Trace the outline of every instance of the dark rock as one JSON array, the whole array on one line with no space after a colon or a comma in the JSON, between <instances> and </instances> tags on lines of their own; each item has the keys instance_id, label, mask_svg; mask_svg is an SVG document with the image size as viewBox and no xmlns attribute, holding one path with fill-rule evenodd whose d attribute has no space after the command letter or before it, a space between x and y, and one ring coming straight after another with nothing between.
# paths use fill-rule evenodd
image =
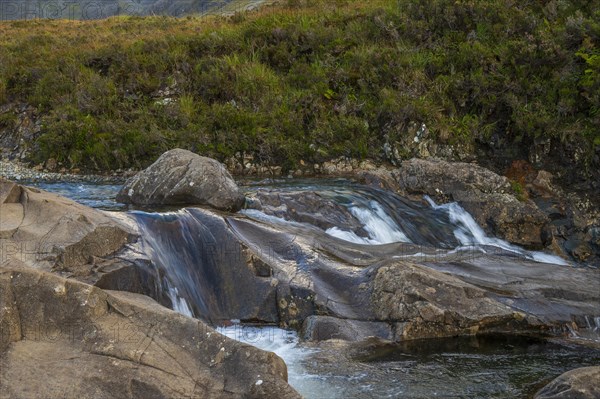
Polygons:
<instances>
[{"instance_id":1,"label":"dark rock","mask_svg":"<svg viewBox=\"0 0 600 399\"><path fill-rule=\"evenodd\" d=\"M600 398L600 367L589 367L581 368L569 371L559 376L535 394L534 399L596 399Z\"/></svg>"},{"instance_id":2,"label":"dark rock","mask_svg":"<svg viewBox=\"0 0 600 399\"><path fill-rule=\"evenodd\" d=\"M243 251L246 259L247 266L248 265L256 276L263 277L270 277L273 275L273 271L270 265L265 262L259 257L251 251L244 247Z\"/></svg>"},{"instance_id":3,"label":"dark rock","mask_svg":"<svg viewBox=\"0 0 600 399\"><path fill-rule=\"evenodd\" d=\"M331 339L338 339L348 341L362 341L374 337L386 340L392 340L394 337L391 327L388 323L346 319L342 319L328 316L310 316L303 321L302 334L304 339L312 341L323 341Z\"/></svg>"},{"instance_id":4,"label":"dark rock","mask_svg":"<svg viewBox=\"0 0 600 399\"><path fill-rule=\"evenodd\" d=\"M161 155L155 163L129 180L117 196L117 200L124 203L139 205L207 205L220 210L237 211L244 205L244 198L231 176L224 166L215 160L197 155L189 151L180 149L173 149Z\"/></svg>"},{"instance_id":5,"label":"dark rock","mask_svg":"<svg viewBox=\"0 0 600 399\"><path fill-rule=\"evenodd\" d=\"M141 260L137 260L140 264L129 262L114 258L115 259L100 260L100 262L95 264L96 268L96 275L87 281L84 277L79 280L92 284L99 288L107 290L122 291L146 295L160 302L161 302L162 292L160 283L152 272L152 266L148 263L144 264Z\"/></svg>"},{"instance_id":6,"label":"dark rock","mask_svg":"<svg viewBox=\"0 0 600 399\"><path fill-rule=\"evenodd\" d=\"M575 259L579 261L583 262L587 262L594 253L594 251L592 247L589 243L585 241L585 237L581 234L577 234L570 237L564 245L567 250Z\"/></svg>"},{"instance_id":7,"label":"dark rock","mask_svg":"<svg viewBox=\"0 0 600 399\"><path fill-rule=\"evenodd\" d=\"M360 236L366 236L362 226L352 215L347 208L340 205L322 196L319 192L309 191L295 191L287 192L260 190L255 195L257 200L260 201L262 212L285 219L303 223L307 223L325 230L334 227L357 232Z\"/></svg>"}]
</instances>

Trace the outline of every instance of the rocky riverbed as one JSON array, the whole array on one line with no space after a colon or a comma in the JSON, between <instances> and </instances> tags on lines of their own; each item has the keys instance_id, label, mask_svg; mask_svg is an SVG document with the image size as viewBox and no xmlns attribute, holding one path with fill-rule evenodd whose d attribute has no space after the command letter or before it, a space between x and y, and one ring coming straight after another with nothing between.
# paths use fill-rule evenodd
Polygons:
<instances>
[{"instance_id":1,"label":"rocky riverbed","mask_svg":"<svg viewBox=\"0 0 600 399\"><path fill-rule=\"evenodd\" d=\"M127 174L97 175L81 174L77 173L57 172L53 172L45 171L41 168L36 169L17 162L9 161L0 161L0 176L6 179L19 182L79 182L100 183L109 184L107 183L123 184L126 179ZM128 172L130 174L135 172Z\"/></svg>"},{"instance_id":2,"label":"rocky riverbed","mask_svg":"<svg viewBox=\"0 0 600 399\"><path fill-rule=\"evenodd\" d=\"M315 344L321 352L318 373L332 373L335 364L327 356L328 348L342 347L348 353L340 370L358 370L356 363L368 358L377 363L372 378L399 365L376 355L414 341L494 336L516 338L525 335L544 342L559 339L590 347L598 346L600 270L591 266L594 259L577 260L562 240L549 243L544 235L553 222L571 219L550 214L533 199L518 200L506 179L475 165L412 160L393 170L382 169L359 172L354 176L367 186L347 180L265 183L238 188L229 173L213 174L208 185L204 182L206 162L170 154L194 169L180 175L160 166L168 157L161 157L152 170L153 184L130 185L121 194L143 198L165 192L158 203L140 200L143 210L133 204L130 212L102 212L43 191L2 180L1 188L2 290L2 388L10 397L31 396L59 397L88 390L108 396L118 391L120 396L185 394L194 397L293 397L298 394L286 383L286 368L277 356L230 341L211 328L233 323L275 325L296 330L305 342ZM65 352L82 359L78 365L52 363L59 376L47 392L35 384L27 386L18 381L31 369L50 374L50 359ZM244 210L235 213L211 202L215 187L228 192L222 198L246 197ZM109 335L115 323L141 339L131 342ZM569 368L594 365L567 354ZM99 380L94 373L97 368L111 370ZM546 379L568 369L547 370ZM202 187L209 192L195 193L189 187ZM540 214L535 218L527 218L532 209ZM40 339L51 333L56 341ZM176 309L187 318L163 309ZM131 182L145 181L143 173ZM195 361L188 358L193 346Z\"/></svg>"}]
</instances>

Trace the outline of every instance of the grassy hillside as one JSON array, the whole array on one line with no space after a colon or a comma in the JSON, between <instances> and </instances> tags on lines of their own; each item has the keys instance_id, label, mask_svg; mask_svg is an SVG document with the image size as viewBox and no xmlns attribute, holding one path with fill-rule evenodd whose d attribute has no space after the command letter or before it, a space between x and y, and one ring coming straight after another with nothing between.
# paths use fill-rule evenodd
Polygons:
<instances>
[{"instance_id":1,"label":"grassy hillside","mask_svg":"<svg viewBox=\"0 0 600 399\"><path fill-rule=\"evenodd\" d=\"M473 149L480 156L524 157L535 142L549 143L560 161L592 170L599 167L600 127L600 8L597 1L553 0L385 0L288 0L278 7L228 18L150 18L120 17L99 21L25 21L0 23L0 103L29 103L43 115L42 131L37 140L33 163L55 158L71 167L107 170L126 167L144 167L166 148L182 147L223 160L237 153L250 153L259 161L291 168L302 162L316 162L339 156L382 159L384 143L395 144L400 156L411 156L402 144L412 134L411 127L426 123L431 138L439 143ZM14 114L0 114L0 130L14 128Z\"/></svg>"}]
</instances>

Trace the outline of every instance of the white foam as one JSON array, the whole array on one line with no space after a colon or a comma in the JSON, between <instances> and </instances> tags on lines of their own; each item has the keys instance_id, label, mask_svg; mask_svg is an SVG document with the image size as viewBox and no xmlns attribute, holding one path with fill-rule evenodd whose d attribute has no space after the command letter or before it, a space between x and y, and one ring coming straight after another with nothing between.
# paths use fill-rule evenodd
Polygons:
<instances>
[{"instance_id":1,"label":"white foam","mask_svg":"<svg viewBox=\"0 0 600 399\"><path fill-rule=\"evenodd\" d=\"M383 209L380 204L375 201L369 201L369 208L359 207L351 207L350 211L363 226L364 230L368 233L368 238L358 236L356 233L335 227L326 230L326 234L339 238L343 240L360 244L377 245L399 242L411 243L410 239L403 233L397 224Z\"/></svg>"},{"instance_id":2,"label":"white foam","mask_svg":"<svg viewBox=\"0 0 600 399\"><path fill-rule=\"evenodd\" d=\"M299 342L299 338L297 332L285 330L275 327L264 327L244 326L236 323L232 326L215 328L218 332L230 338L276 354L284 360L288 368L288 380L290 384L294 388L305 397L321 397L325 387L321 376L314 375L307 372L302 363L312 354L317 350L302 347Z\"/></svg>"},{"instance_id":3,"label":"white foam","mask_svg":"<svg viewBox=\"0 0 600 399\"><path fill-rule=\"evenodd\" d=\"M326 233L334 237L338 238L342 240L359 244L371 245L376 244L373 240L367 238L358 236L357 234L351 231L343 230L337 227L333 227L326 230Z\"/></svg>"},{"instance_id":4,"label":"white foam","mask_svg":"<svg viewBox=\"0 0 600 399\"><path fill-rule=\"evenodd\" d=\"M185 299L180 297L177 287L172 287L168 280L165 280L167 287L167 293L173 305L173 310L174 310L184 315L189 317L193 317L192 311L189 305Z\"/></svg>"},{"instance_id":5,"label":"white foam","mask_svg":"<svg viewBox=\"0 0 600 399\"><path fill-rule=\"evenodd\" d=\"M497 238L487 236L484 231L467 211L458 204L454 202L441 205L437 205L429 196L425 196L425 200L435 209L441 209L448 212L449 219L455 226L454 234L457 240L464 246L471 248L481 245L496 247L506 251L521 255L528 259L533 260L537 262L561 265L569 265L566 261L558 256L536 251L528 251L524 249Z\"/></svg>"}]
</instances>

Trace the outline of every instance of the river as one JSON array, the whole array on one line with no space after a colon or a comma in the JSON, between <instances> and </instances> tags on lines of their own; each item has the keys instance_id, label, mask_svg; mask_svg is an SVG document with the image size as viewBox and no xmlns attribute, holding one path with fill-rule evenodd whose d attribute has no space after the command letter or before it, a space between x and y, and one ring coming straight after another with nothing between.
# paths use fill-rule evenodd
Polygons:
<instances>
[{"instance_id":1,"label":"river","mask_svg":"<svg viewBox=\"0 0 600 399\"><path fill-rule=\"evenodd\" d=\"M600 364L600 351L562 342L520 337L488 336L416 341L340 356L340 351L349 351L350 346L336 341L317 344L304 341L295 331L234 320L223 324L223 319L229 316L228 307L241 307L238 303L217 302L205 293L211 290L213 263L225 261L208 250L206 236L215 236L213 215L193 209L128 210L113 200L121 186L78 183L34 183L37 187L71 198L85 205L111 212L125 212L139 224L144 248L165 277L163 282L174 309L191 317L198 317L210 322L224 335L276 353L287 362L290 384L307 398L500 398L531 397L535 391L561 373L574 368ZM417 203L388 193L359 186L344 180L284 180L245 183L242 187L250 196L268 204L260 209L247 209L225 219L239 238L250 247L261 244L242 228L243 222L266 226L294 237L315 237L326 246L330 241L357 251L369 247L373 248L372 256L407 258L425 261L473 253L497 252L503 256L566 267L567 261L548 253L528 251L486 234L458 204L437 205L429 198ZM307 192L334 206L328 212L314 217L295 202ZM310 268L315 261L306 257L305 253L296 253L294 260L299 267ZM600 319L588 319L590 331L600 333Z\"/></svg>"}]
</instances>

